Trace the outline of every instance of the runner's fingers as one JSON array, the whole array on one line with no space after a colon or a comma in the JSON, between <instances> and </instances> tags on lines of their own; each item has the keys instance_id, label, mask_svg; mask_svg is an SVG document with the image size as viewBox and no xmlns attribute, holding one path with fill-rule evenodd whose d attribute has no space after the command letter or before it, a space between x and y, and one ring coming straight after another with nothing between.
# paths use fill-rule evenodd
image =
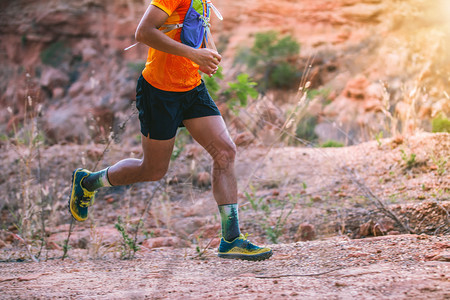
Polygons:
<instances>
[{"instance_id":1,"label":"runner's fingers","mask_svg":"<svg viewBox=\"0 0 450 300\"><path fill-rule=\"evenodd\" d=\"M219 64L222 58L221 55L216 52L212 52L215 59L217 59L217 60Z\"/></svg>"},{"instance_id":2,"label":"runner's fingers","mask_svg":"<svg viewBox=\"0 0 450 300\"><path fill-rule=\"evenodd\" d=\"M216 71L217 68L216 67L212 67L210 68L209 69L209 74L211 74Z\"/></svg>"},{"instance_id":3,"label":"runner's fingers","mask_svg":"<svg viewBox=\"0 0 450 300\"><path fill-rule=\"evenodd\" d=\"M220 63L221 62L215 59L213 59L212 62L215 67L219 67L218 66Z\"/></svg>"},{"instance_id":4,"label":"runner's fingers","mask_svg":"<svg viewBox=\"0 0 450 300\"><path fill-rule=\"evenodd\" d=\"M209 60L211 61L204 62L206 63L202 65L207 68L214 69L218 68L218 63L219 62L215 61Z\"/></svg>"},{"instance_id":5,"label":"runner's fingers","mask_svg":"<svg viewBox=\"0 0 450 300\"><path fill-rule=\"evenodd\" d=\"M206 74L210 76L211 78L210 74L211 76L216 69L217 71L217 67L213 67L209 65L207 66L206 66L203 68L201 68L201 71Z\"/></svg>"}]
</instances>

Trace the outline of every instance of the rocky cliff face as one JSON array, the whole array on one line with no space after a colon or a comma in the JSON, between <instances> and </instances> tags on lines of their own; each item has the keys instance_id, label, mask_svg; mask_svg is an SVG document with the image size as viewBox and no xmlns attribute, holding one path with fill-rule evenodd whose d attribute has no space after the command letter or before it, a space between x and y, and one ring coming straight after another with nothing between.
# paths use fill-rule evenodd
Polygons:
<instances>
[{"instance_id":1,"label":"rocky cliff face","mask_svg":"<svg viewBox=\"0 0 450 300\"><path fill-rule=\"evenodd\" d=\"M246 0L235 2L217 0L213 1L225 17L223 22L213 19L214 36L224 57L223 64L225 73L230 80L240 69L232 64L237 51L242 46L251 46L253 35L257 32L275 29L282 33L293 35L301 44L301 58L298 68L303 68L308 58L312 58L311 71L308 78L315 89L325 87L331 91L332 105L319 111L321 117L349 123L353 126L370 126L377 119L376 114L384 111L401 115L407 113L400 107L414 107L417 117L410 128L420 126L421 120L430 118L440 112L450 113L448 94L445 90L449 83L450 65L449 46L450 24L446 17L450 9L445 0L433 1L415 0L317 0L291 1ZM107 137L111 127L117 129L132 113L135 83L146 57L147 47L140 45L125 53L124 48L134 42L134 31L149 1L138 0L86 0L82 1L50 0L46 1L10 0L0 2L0 77L0 104L10 109L0 111L0 127L2 132L10 131L24 120L25 112L36 111L40 102L43 125L50 142L84 142L91 136L101 139ZM136 124L127 128L134 135L137 131Z\"/></svg>"},{"instance_id":2,"label":"rocky cliff face","mask_svg":"<svg viewBox=\"0 0 450 300\"><path fill-rule=\"evenodd\" d=\"M21 122L24 117L25 106L31 104L25 100L29 95L34 100L31 109L35 109L36 103L41 103L45 130L51 142L73 141L82 143L90 136L104 138L108 135L109 130L127 109L134 98L134 83L146 54L146 47L138 47L129 53L122 50L134 40L134 32L139 19L145 8L143 3L132 1L106 1L11 1L3 2L0 31L2 41L0 51L2 64L1 73L1 103L11 108L10 112L3 111L0 116L3 129L12 130L13 124Z\"/></svg>"},{"instance_id":3,"label":"rocky cliff face","mask_svg":"<svg viewBox=\"0 0 450 300\"><path fill-rule=\"evenodd\" d=\"M450 100L447 89L450 78L450 22L447 17L450 12L450 2L442 0L436 1L411 0L407 1L381 0L297 1L243 1L223 8L227 17L233 22L222 24L228 43L225 53L226 58L234 57L241 46L252 44L251 38L256 32L275 29L283 33L293 35L301 44L301 61L297 69L302 70L312 61L307 78L315 89L324 88L330 92L327 100L332 101L331 105L318 107L313 99L311 112L318 116L320 123L316 131L323 140L328 138L344 140L349 137L355 141L369 138L373 133L385 130L388 122L392 132L412 132L418 128L430 129L430 119L441 113L448 115L450 111ZM341 129L351 134L346 137L342 136ZM232 70L230 60L226 64Z\"/></svg>"}]
</instances>

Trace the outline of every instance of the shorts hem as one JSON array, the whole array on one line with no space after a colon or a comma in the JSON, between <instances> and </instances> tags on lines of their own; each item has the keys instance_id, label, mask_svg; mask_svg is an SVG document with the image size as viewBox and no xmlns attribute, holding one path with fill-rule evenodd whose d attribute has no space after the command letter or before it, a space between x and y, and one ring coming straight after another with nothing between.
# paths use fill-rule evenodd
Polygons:
<instances>
[{"instance_id":1,"label":"shorts hem","mask_svg":"<svg viewBox=\"0 0 450 300\"><path fill-rule=\"evenodd\" d=\"M193 116L190 116L183 119L183 121L186 120L195 119L204 117L213 116L221 116L221 113L219 112L214 112L213 114L213 112L210 114L205 114Z\"/></svg>"},{"instance_id":2,"label":"shorts hem","mask_svg":"<svg viewBox=\"0 0 450 300\"><path fill-rule=\"evenodd\" d=\"M175 137L176 136L176 132L172 137L168 138L156 137L152 137L149 131L146 135L142 130L140 131L143 136L150 139L155 140L162 141L169 140Z\"/></svg>"}]
</instances>

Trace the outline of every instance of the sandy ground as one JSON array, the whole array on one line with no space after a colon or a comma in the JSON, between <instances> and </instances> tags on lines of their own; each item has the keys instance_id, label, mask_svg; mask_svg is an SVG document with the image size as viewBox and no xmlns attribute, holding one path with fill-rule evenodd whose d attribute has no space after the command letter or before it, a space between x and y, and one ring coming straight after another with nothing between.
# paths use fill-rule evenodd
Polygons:
<instances>
[{"instance_id":1,"label":"sandy ground","mask_svg":"<svg viewBox=\"0 0 450 300\"><path fill-rule=\"evenodd\" d=\"M426 134L404 139L391 139L342 148L277 148L251 147L241 149L236 166L240 191L248 191L256 199L262 199L272 207L268 216L261 210L253 210L241 192L239 199L242 231L252 233L251 240L261 244L271 244L260 223L276 221L279 215L286 212L280 206L289 194L298 194L298 201L294 206L277 244L273 244L274 255L271 259L261 262L230 261L216 258L218 226L215 203L211 200L210 187L194 189L192 165L202 172L209 164L207 156L197 153L195 148L187 148L171 167L166 181L178 179L178 184L167 184L162 193L153 199L138 239L141 249L133 260L121 260L119 253L121 238L114 226L118 216L129 215L131 225L139 218L155 186L150 184L100 193L93 211L95 222L77 223L70 240L69 257L62 261L61 245L68 231L66 204L68 187L57 191L52 216L47 225L49 249L44 249L39 262L32 262L24 247L16 240L12 240L10 231L1 230L0 269L0 299L59 298L96 299L193 299L212 298L235 299L288 298L311 299L450 299L449 177L447 160L441 175L433 157L448 158L450 138L448 134ZM43 150L44 171L64 166L52 181L55 187L65 185L70 179L70 170L80 162L64 160L81 149L69 146L58 146ZM404 224L408 224L413 234L400 234L398 226L387 223L372 201L368 201L352 181L355 175L384 202L387 208L396 213ZM2 153L5 175L2 186L7 188L13 185L15 154ZM316 229L313 241L298 241L297 227L306 222ZM105 164L129 154L113 147L105 158ZM417 155L414 164L408 168L400 150ZM362 237L374 235L376 226L387 227L382 236L351 239L357 233ZM157 245L141 233L146 230L165 243ZM196 245L203 249L209 240L214 241L200 257ZM374 222L363 234L362 227L369 220ZM249 189L249 177L255 190ZM201 246L195 242L201 236Z\"/></svg>"},{"instance_id":2,"label":"sandy ground","mask_svg":"<svg viewBox=\"0 0 450 300\"><path fill-rule=\"evenodd\" d=\"M250 262L219 259L212 250L205 253L200 259L193 248L177 249L161 248L150 251L140 251L135 260L102 259L98 260L84 260L82 252L78 252L70 258L63 261L56 259L41 263L1 263L0 291L2 299L26 298L127 299L181 299L200 299L204 298L237 299L286 298L311 299L450 299L450 264L449 260L450 238L421 235L400 235L353 240L343 237L337 237L326 240L273 245L274 255L272 259L261 262Z\"/></svg>"}]
</instances>

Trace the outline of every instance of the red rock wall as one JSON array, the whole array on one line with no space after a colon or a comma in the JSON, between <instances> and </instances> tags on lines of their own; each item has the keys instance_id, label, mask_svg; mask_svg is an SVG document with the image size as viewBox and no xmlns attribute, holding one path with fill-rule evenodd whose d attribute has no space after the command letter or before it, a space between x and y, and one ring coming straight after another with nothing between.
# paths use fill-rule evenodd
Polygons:
<instances>
[{"instance_id":1,"label":"red rock wall","mask_svg":"<svg viewBox=\"0 0 450 300\"><path fill-rule=\"evenodd\" d=\"M110 1L102 0L69 1L65 0L31 1L27 0L8 0L0 2L0 104L11 109L12 114L4 109L0 114L0 129L11 130L11 123L20 123L23 118L25 96L30 95L38 102L44 103L46 129L56 142L60 139L79 142L87 138L83 131L98 134L101 129L89 130L96 118L107 120L102 126L106 131L120 120L134 98L134 85L142 62L146 57L147 47L140 45L124 53L123 48L133 43L135 29L149 1L133 0ZM223 66L228 79L232 79L239 70L232 63L239 47L251 46L253 35L257 32L274 29L294 36L301 44L301 53L303 65L308 57L314 57L311 80L315 89L325 85L342 98L347 98L342 94L348 82L363 76L370 84L385 81L392 89L392 94L401 93L401 89L427 89L430 107L439 102L442 111L449 108L443 92L449 84L449 22L447 16L450 10L445 0L430 1L416 0L316 0L288 1L250 0L236 1L214 0L225 19L221 22L213 17L213 32L217 42L223 49ZM66 120L83 118L83 124L77 133L60 134L72 127ZM433 113L433 108L428 108L429 115Z\"/></svg>"}]
</instances>

